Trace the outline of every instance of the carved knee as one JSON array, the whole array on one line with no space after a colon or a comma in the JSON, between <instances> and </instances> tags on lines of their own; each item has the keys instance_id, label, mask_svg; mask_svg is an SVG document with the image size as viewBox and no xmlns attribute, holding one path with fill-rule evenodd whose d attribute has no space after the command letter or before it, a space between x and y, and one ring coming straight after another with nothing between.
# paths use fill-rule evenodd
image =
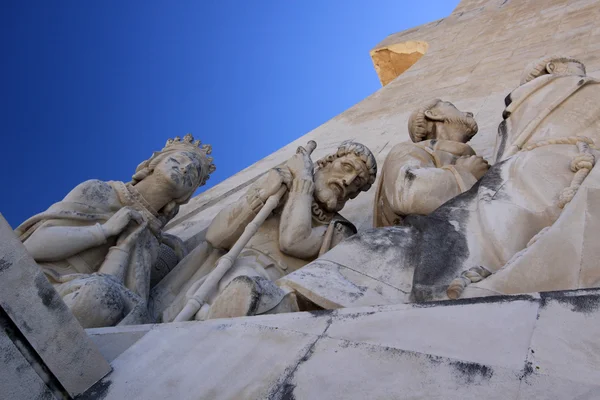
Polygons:
<instances>
[{"instance_id":1,"label":"carved knee","mask_svg":"<svg viewBox=\"0 0 600 400\"><path fill-rule=\"evenodd\" d=\"M227 286L217 297L211 306L208 316L209 319L216 318L226 318L262 314L276 307L282 300L286 293L278 287L271 280L257 276L245 276L241 275L233 279Z\"/></svg>"},{"instance_id":2,"label":"carved knee","mask_svg":"<svg viewBox=\"0 0 600 400\"><path fill-rule=\"evenodd\" d=\"M84 328L88 328L112 326L116 325L124 316L126 307L122 295L122 290L119 284L106 277L100 276L90 276L92 277L79 278L62 285L61 290L59 290L64 301Z\"/></svg>"}]
</instances>

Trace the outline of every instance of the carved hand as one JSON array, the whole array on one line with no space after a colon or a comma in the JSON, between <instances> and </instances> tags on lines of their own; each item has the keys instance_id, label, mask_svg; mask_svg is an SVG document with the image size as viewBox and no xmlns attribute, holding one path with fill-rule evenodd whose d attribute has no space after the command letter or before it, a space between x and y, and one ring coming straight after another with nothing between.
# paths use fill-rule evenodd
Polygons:
<instances>
[{"instance_id":1,"label":"carved hand","mask_svg":"<svg viewBox=\"0 0 600 400\"><path fill-rule=\"evenodd\" d=\"M266 181L258 191L258 197L264 202L272 195L276 194L280 190L281 185L285 185L289 188L291 185L292 179L292 175L289 170L285 167L279 167L271 170L268 173Z\"/></svg>"},{"instance_id":2,"label":"carved hand","mask_svg":"<svg viewBox=\"0 0 600 400\"><path fill-rule=\"evenodd\" d=\"M466 157L460 157L456 162L456 167L463 168L468 171L478 180L485 174L490 167L487 161L480 156L468 156Z\"/></svg>"},{"instance_id":3,"label":"carved hand","mask_svg":"<svg viewBox=\"0 0 600 400\"><path fill-rule=\"evenodd\" d=\"M141 214L135 210L129 207L124 207L118 211L106 222L101 226L106 236L109 237L117 235L121 233L131 221L135 221L137 224L141 224L144 222Z\"/></svg>"},{"instance_id":4,"label":"carved hand","mask_svg":"<svg viewBox=\"0 0 600 400\"><path fill-rule=\"evenodd\" d=\"M130 251L142 232L147 228L147 222L144 221L137 226L131 226L124 230L119 237L117 241L117 247L127 252L131 252Z\"/></svg>"},{"instance_id":5,"label":"carved hand","mask_svg":"<svg viewBox=\"0 0 600 400\"><path fill-rule=\"evenodd\" d=\"M310 156L310 152L303 147L298 147L297 153L287 161L286 165L291 173L294 179L313 179L314 166Z\"/></svg>"}]
</instances>

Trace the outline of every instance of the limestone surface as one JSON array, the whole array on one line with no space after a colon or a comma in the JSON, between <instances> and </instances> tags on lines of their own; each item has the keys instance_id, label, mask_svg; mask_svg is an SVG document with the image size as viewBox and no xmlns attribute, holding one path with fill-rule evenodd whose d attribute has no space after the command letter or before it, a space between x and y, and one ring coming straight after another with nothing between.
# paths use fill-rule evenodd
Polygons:
<instances>
[{"instance_id":1,"label":"limestone surface","mask_svg":"<svg viewBox=\"0 0 600 400\"><path fill-rule=\"evenodd\" d=\"M366 307L323 312L285 314L155 325L140 339L112 362L114 371L85 394L83 398L96 399L291 399L339 398L350 399L532 399L592 399L600 396L600 350L594 344L600 331L600 291L579 291L460 300L433 304ZM115 328L100 328L94 331L97 336L105 329L113 336Z\"/></svg>"}]
</instances>

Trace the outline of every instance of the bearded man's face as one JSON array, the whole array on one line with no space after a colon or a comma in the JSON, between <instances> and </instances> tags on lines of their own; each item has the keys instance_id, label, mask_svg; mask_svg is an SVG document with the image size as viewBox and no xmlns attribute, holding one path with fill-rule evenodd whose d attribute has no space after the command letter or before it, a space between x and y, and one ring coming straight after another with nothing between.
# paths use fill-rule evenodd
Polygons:
<instances>
[{"instance_id":1,"label":"bearded man's face","mask_svg":"<svg viewBox=\"0 0 600 400\"><path fill-rule=\"evenodd\" d=\"M315 191L315 197L318 203L329 212L336 212L341 210L344 206L347 200L356 197L364 186L368 183L369 174L365 163L357 156L353 154L348 154L334 160L316 171L314 175Z\"/></svg>"}]
</instances>

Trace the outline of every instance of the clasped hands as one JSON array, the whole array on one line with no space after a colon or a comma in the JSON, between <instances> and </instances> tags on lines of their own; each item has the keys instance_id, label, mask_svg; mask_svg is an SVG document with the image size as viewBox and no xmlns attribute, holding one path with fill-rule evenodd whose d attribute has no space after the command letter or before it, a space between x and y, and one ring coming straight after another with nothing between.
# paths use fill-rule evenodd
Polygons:
<instances>
[{"instance_id":1,"label":"clasped hands","mask_svg":"<svg viewBox=\"0 0 600 400\"><path fill-rule=\"evenodd\" d=\"M288 189L291 188L293 180L313 180L314 166L309 153L304 147L299 147L297 153L282 165L272 169L268 172L267 177L265 182L258 191L258 196L263 203L271 196L278 192L282 185L285 185Z\"/></svg>"},{"instance_id":2,"label":"clasped hands","mask_svg":"<svg viewBox=\"0 0 600 400\"><path fill-rule=\"evenodd\" d=\"M119 235L116 245L123 250L129 252L141 234L147 226L147 222L143 217L141 213L130 207L126 206L117 211L108 221L101 225L102 229L106 238Z\"/></svg>"}]
</instances>

